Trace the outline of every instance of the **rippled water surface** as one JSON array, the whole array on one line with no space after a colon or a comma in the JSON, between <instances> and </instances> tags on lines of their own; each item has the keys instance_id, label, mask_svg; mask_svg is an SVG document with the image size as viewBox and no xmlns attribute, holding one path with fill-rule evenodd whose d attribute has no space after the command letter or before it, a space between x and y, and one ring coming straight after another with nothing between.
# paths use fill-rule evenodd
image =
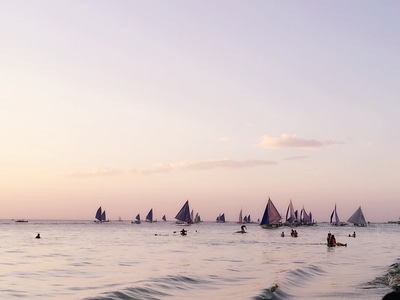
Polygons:
<instances>
[{"instance_id":1,"label":"rippled water surface","mask_svg":"<svg viewBox=\"0 0 400 300\"><path fill-rule=\"evenodd\" d=\"M220 299L381 299L384 294L390 291L390 287L373 280L388 273L389 266L398 261L400 245L400 226L396 224L373 224L367 228L343 227L332 227L326 224L310 227L298 227L299 238L290 238L290 228L265 230L254 224L247 225L247 234L234 233L241 228L237 223L218 224L205 222L187 227L188 236L179 236L178 231L182 228L170 222L144 223L138 225L125 222L98 223L82 221L30 221L26 223L16 223L3 220L0 224L1 254L0 293L2 299ZM347 247L327 248L325 244L328 231L334 233L338 242L347 243ZM356 239L347 236L355 230L357 234ZM41 233L42 239L34 239L37 233ZM287 234L285 238L280 237L281 230Z\"/></svg>"}]
</instances>

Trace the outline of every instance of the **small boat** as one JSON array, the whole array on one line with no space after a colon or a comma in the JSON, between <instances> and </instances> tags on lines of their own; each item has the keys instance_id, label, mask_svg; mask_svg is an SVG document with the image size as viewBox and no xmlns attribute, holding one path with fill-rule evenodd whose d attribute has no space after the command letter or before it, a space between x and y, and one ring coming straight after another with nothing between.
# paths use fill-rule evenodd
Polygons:
<instances>
[{"instance_id":1,"label":"small boat","mask_svg":"<svg viewBox=\"0 0 400 300\"><path fill-rule=\"evenodd\" d=\"M175 222L180 225L190 225L192 222L191 214L190 212L188 199L174 218L178 221Z\"/></svg>"},{"instance_id":2,"label":"small boat","mask_svg":"<svg viewBox=\"0 0 400 300\"><path fill-rule=\"evenodd\" d=\"M133 224L140 224L141 222L140 218L140 214L137 214L137 215L134 221L130 222Z\"/></svg>"},{"instance_id":3,"label":"small boat","mask_svg":"<svg viewBox=\"0 0 400 300\"><path fill-rule=\"evenodd\" d=\"M269 198L265 209L263 217L260 223L260 225L264 228L274 228L282 226L282 224L280 221L282 218L280 214L273 203L270 198Z\"/></svg>"},{"instance_id":4,"label":"small boat","mask_svg":"<svg viewBox=\"0 0 400 300\"><path fill-rule=\"evenodd\" d=\"M360 206L348 220L347 222L355 224L353 225L356 226L360 226L362 227L367 226L367 222L366 221L364 215L362 211L361 206Z\"/></svg>"},{"instance_id":5,"label":"small boat","mask_svg":"<svg viewBox=\"0 0 400 300\"><path fill-rule=\"evenodd\" d=\"M166 217L167 216L163 215L162 220L165 221L166 221Z\"/></svg>"},{"instance_id":6,"label":"small boat","mask_svg":"<svg viewBox=\"0 0 400 300\"><path fill-rule=\"evenodd\" d=\"M153 221L153 209L151 208L146 217L146 222L148 222L152 223Z\"/></svg>"},{"instance_id":7,"label":"small boat","mask_svg":"<svg viewBox=\"0 0 400 300\"><path fill-rule=\"evenodd\" d=\"M28 222L28 220L22 219L17 219L19 220L15 220L15 222L20 223L24 223Z\"/></svg>"}]
</instances>

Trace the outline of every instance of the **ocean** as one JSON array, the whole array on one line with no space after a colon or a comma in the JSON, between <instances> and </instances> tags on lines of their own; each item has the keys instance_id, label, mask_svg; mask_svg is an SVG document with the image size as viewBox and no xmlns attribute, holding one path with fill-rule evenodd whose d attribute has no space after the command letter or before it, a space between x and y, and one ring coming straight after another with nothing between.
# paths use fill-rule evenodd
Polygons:
<instances>
[{"instance_id":1,"label":"ocean","mask_svg":"<svg viewBox=\"0 0 400 300\"><path fill-rule=\"evenodd\" d=\"M297 227L298 238L289 237L291 228L263 229L256 224L247 224L247 234L236 233L240 228L240 224L205 222L185 227L188 231L187 237L178 233L183 228L172 222L163 222L132 224L128 221L103 223L88 221L32 221L21 223L0 220L1 255L0 292L1 299L150 299L379 299L392 290L388 282L388 274L399 261L400 237L400 224L375 224L362 228L350 226L333 227L326 223L308 227ZM327 248L326 238L329 231L336 236L338 242L347 243L347 247ZM41 239L34 239L37 233L41 234ZM356 238L348 237L356 231ZM287 236L280 237L283 230Z\"/></svg>"}]
</instances>

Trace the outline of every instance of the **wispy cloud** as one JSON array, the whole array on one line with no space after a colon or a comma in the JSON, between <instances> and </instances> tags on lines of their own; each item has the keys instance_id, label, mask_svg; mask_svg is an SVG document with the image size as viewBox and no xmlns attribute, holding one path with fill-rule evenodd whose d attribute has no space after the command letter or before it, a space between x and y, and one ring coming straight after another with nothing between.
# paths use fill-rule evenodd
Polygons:
<instances>
[{"instance_id":1,"label":"wispy cloud","mask_svg":"<svg viewBox=\"0 0 400 300\"><path fill-rule=\"evenodd\" d=\"M96 177L115 176L120 175L124 173L124 171L105 167L100 168L92 169L88 171L80 171L72 172L67 175L70 177L83 178L92 177Z\"/></svg>"},{"instance_id":2,"label":"wispy cloud","mask_svg":"<svg viewBox=\"0 0 400 300\"><path fill-rule=\"evenodd\" d=\"M284 160L299 160L308 158L308 156L304 156L306 155L302 156L294 156L285 158Z\"/></svg>"},{"instance_id":3,"label":"wispy cloud","mask_svg":"<svg viewBox=\"0 0 400 300\"><path fill-rule=\"evenodd\" d=\"M158 164L151 168L137 169L131 170L136 173L140 173L148 175L150 174L170 172L174 170L206 170L218 168L225 169L237 169L252 168L260 166L270 165L277 164L273 161L259 160L255 160L237 161L230 159L224 159L220 160L196 161L185 161L174 163L166 163Z\"/></svg>"},{"instance_id":4,"label":"wispy cloud","mask_svg":"<svg viewBox=\"0 0 400 300\"><path fill-rule=\"evenodd\" d=\"M261 140L257 145L258 146L264 148L293 148L308 149L313 150L320 149L327 146L331 146L341 144L341 142L330 140L326 141L322 141L314 139L304 139L300 138L295 135L290 135L286 133L282 133L280 137L271 137L267 135L264 135Z\"/></svg>"}]
</instances>

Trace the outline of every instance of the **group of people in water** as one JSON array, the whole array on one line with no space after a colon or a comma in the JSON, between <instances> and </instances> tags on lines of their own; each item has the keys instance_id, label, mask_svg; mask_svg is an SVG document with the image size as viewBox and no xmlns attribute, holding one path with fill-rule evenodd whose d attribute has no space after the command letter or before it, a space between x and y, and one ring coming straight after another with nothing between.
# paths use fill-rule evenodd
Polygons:
<instances>
[{"instance_id":1,"label":"group of people in water","mask_svg":"<svg viewBox=\"0 0 400 300\"><path fill-rule=\"evenodd\" d=\"M344 243L337 242L335 236L329 232L327 238L327 245L328 247L343 246L347 247L347 243L343 244ZM355 236L355 231L354 234Z\"/></svg>"}]
</instances>

